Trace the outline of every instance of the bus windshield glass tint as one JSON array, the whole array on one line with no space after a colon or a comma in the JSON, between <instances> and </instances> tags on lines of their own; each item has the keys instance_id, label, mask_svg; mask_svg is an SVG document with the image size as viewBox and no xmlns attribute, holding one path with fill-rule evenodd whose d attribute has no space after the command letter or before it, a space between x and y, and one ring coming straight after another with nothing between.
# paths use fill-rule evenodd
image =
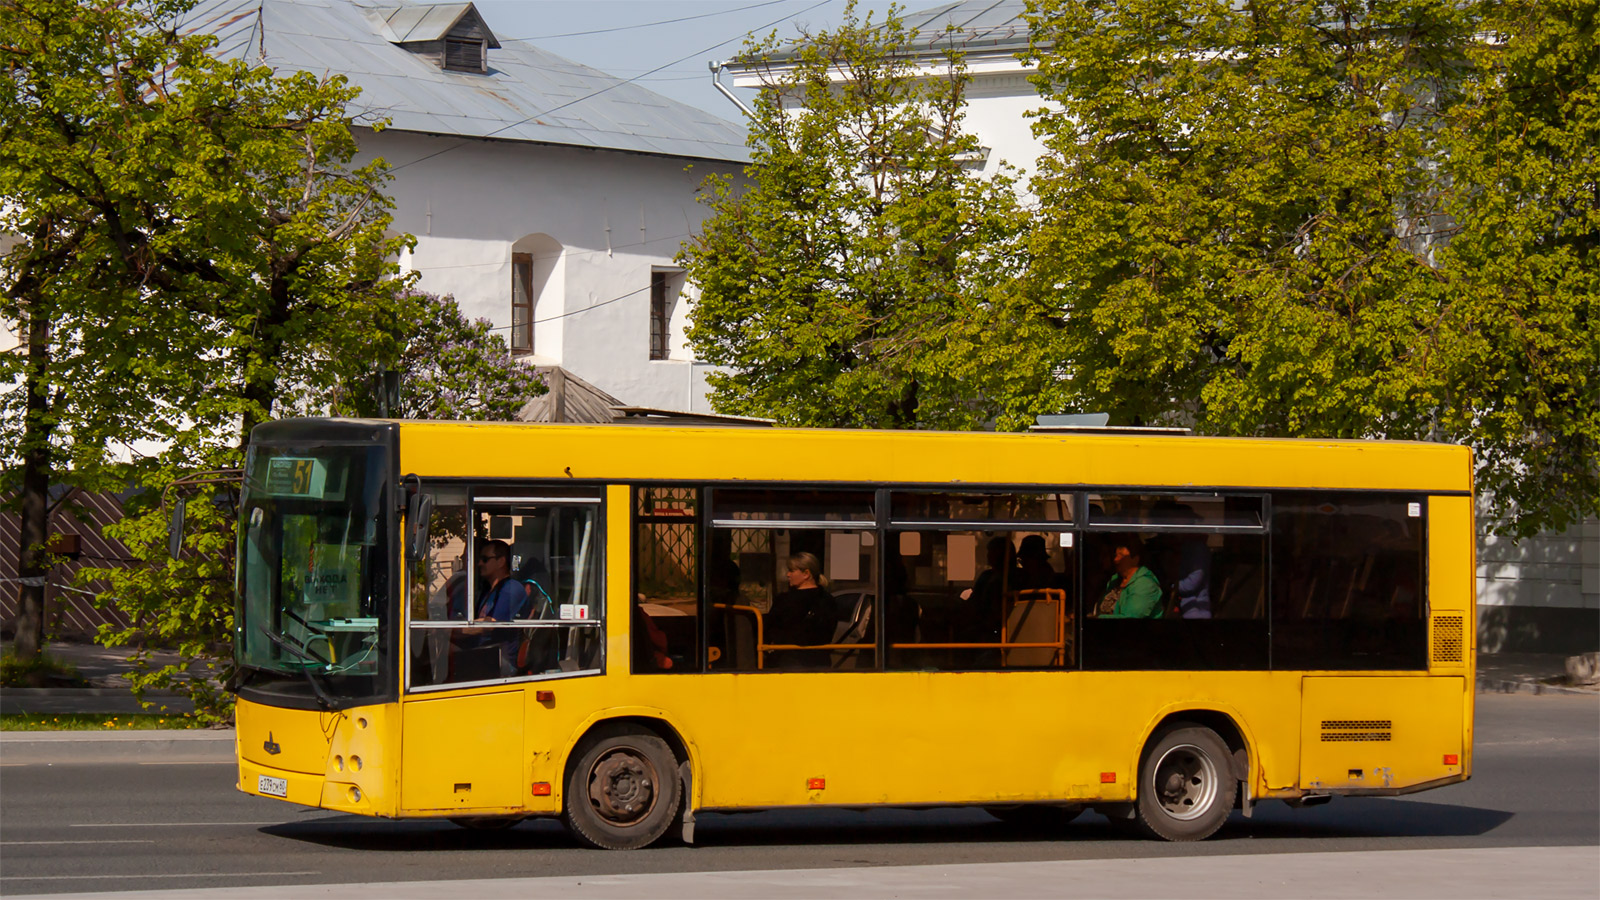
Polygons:
<instances>
[{"instance_id":1,"label":"bus windshield glass tint","mask_svg":"<svg viewBox=\"0 0 1600 900\"><path fill-rule=\"evenodd\" d=\"M241 514L236 652L240 666L280 677L284 691L322 691L333 697L361 697L375 694L385 652L381 639L387 589L387 539L383 503L383 450L376 447L319 447L292 451L253 447L249 454Z\"/></svg>"}]
</instances>

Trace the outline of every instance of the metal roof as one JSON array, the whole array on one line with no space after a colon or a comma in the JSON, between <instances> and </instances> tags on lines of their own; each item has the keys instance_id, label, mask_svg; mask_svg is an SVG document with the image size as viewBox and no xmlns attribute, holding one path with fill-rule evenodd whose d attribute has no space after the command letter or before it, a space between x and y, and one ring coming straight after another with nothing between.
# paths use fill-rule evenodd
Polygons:
<instances>
[{"instance_id":1,"label":"metal roof","mask_svg":"<svg viewBox=\"0 0 1600 900\"><path fill-rule=\"evenodd\" d=\"M905 26L919 33L912 45L920 49L939 49L955 44L970 52L1026 49L1029 42L1029 25L1024 16L1026 5L1024 0L966 0L905 14L902 18Z\"/></svg>"},{"instance_id":2,"label":"metal roof","mask_svg":"<svg viewBox=\"0 0 1600 900\"><path fill-rule=\"evenodd\" d=\"M449 4L410 4L401 6L379 7L368 11L369 17L381 20L380 34L393 43L441 40L461 19L470 13L488 33L488 28L476 11L473 3L453 3ZM490 48L500 48L498 40L490 32L488 44Z\"/></svg>"},{"instance_id":3,"label":"metal roof","mask_svg":"<svg viewBox=\"0 0 1600 900\"><path fill-rule=\"evenodd\" d=\"M447 71L396 43L432 40L449 31L465 14L478 15L472 4L365 4L348 0L202 0L182 18L181 31L214 34L219 57L264 63L278 70L303 70L317 75L342 74L362 90L351 111L390 120L390 128L415 132L520 141L742 163L749 159L743 127L519 40L491 41L486 74Z\"/></svg>"},{"instance_id":4,"label":"metal roof","mask_svg":"<svg viewBox=\"0 0 1600 900\"><path fill-rule=\"evenodd\" d=\"M1030 29L1027 21L1025 0L964 0L903 14L900 18L907 31L915 31L916 35L907 46L915 54L941 54L952 46L967 53L1012 55L1029 47ZM806 40L799 39L764 57L769 62L783 62L798 56ZM736 59L726 63L730 69L737 71L747 68L746 64Z\"/></svg>"}]
</instances>

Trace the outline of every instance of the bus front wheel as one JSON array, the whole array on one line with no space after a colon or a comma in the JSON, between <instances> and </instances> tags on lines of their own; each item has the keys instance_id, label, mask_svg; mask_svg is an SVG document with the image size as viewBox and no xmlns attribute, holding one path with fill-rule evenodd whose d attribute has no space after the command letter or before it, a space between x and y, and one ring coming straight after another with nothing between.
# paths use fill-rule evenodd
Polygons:
<instances>
[{"instance_id":1,"label":"bus front wheel","mask_svg":"<svg viewBox=\"0 0 1600 900\"><path fill-rule=\"evenodd\" d=\"M582 843L598 849L625 850L645 847L659 839L674 822L681 797L676 759L666 743L646 729L632 728L606 735L588 747L570 770L563 818L571 834Z\"/></svg>"},{"instance_id":2,"label":"bus front wheel","mask_svg":"<svg viewBox=\"0 0 1600 900\"><path fill-rule=\"evenodd\" d=\"M1170 841L1195 841L1204 839L1219 829L1233 807L1237 785L1231 773L1229 750L1221 738L1208 728L1192 725L1177 725L1160 732L1150 745L1141 763L1135 812L1138 823L1149 835Z\"/></svg>"}]
</instances>

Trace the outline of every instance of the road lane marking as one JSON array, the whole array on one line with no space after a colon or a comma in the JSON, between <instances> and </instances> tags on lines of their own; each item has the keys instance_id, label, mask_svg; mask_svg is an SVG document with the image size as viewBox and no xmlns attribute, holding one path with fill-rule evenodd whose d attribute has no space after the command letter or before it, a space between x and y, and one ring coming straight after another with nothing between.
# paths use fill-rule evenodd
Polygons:
<instances>
[{"instance_id":1,"label":"road lane marking","mask_svg":"<svg viewBox=\"0 0 1600 900\"><path fill-rule=\"evenodd\" d=\"M232 766L237 764L235 759L222 760L186 761L164 761L142 762L137 765L146 766L198 765L223 765Z\"/></svg>"},{"instance_id":2,"label":"road lane marking","mask_svg":"<svg viewBox=\"0 0 1600 900\"><path fill-rule=\"evenodd\" d=\"M0 881L69 880L157 878L251 877L266 876L314 876L321 875L321 871L262 871L260 872L222 872L97 875L4 876L0 876Z\"/></svg>"},{"instance_id":3,"label":"road lane marking","mask_svg":"<svg viewBox=\"0 0 1600 900\"><path fill-rule=\"evenodd\" d=\"M0 841L0 847L27 847L42 846L42 844L154 844L155 841L134 841L134 839L126 839L126 841Z\"/></svg>"}]
</instances>

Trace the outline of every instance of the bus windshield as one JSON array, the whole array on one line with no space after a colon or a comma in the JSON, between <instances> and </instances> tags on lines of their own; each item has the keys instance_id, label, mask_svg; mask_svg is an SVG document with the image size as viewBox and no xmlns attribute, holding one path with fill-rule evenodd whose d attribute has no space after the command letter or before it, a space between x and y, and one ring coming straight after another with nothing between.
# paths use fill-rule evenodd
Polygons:
<instances>
[{"instance_id":1,"label":"bus windshield","mask_svg":"<svg viewBox=\"0 0 1600 900\"><path fill-rule=\"evenodd\" d=\"M241 523L235 648L239 667L247 672L245 684L281 694L300 695L325 707L344 706L381 694L388 650L384 641L388 587L388 526L383 503L384 451L379 447L321 447L301 448L251 447L247 461Z\"/></svg>"}]
</instances>

